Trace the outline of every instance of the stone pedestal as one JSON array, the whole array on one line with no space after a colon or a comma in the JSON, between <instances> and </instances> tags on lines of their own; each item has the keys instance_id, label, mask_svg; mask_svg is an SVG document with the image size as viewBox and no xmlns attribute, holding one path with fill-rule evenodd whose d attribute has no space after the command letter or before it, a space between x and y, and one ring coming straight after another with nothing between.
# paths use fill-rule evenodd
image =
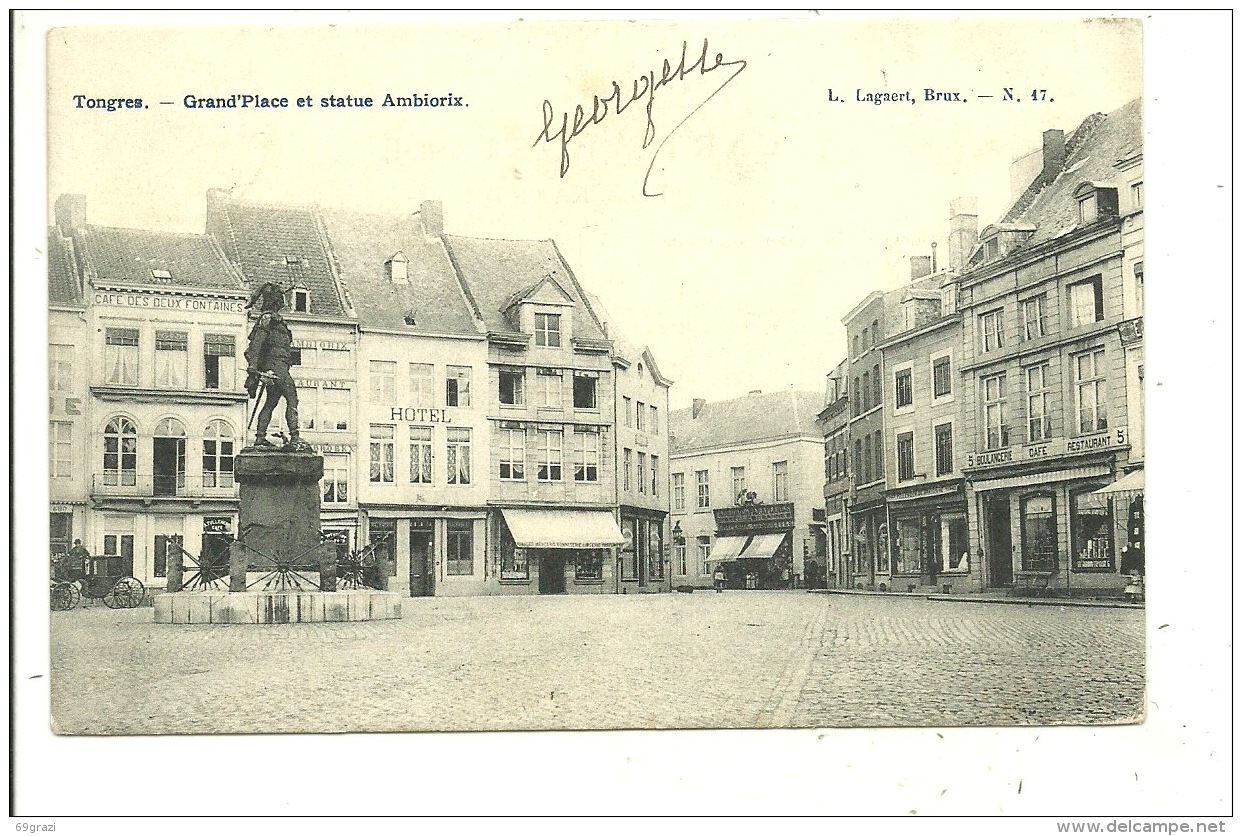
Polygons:
<instances>
[{"instance_id":1,"label":"stone pedestal","mask_svg":"<svg viewBox=\"0 0 1242 836\"><path fill-rule=\"evenodd\" d=\"M335 550L320 540L320 502L319 483L323 474L323 458L313 453L292 453L280 451L260 451L250 448L241 452L235 459L234 476L240 487L239 539L230 546L230 591L238 592L246 590L246 571L267 573L281 566L299 573L321 572L325 564L335 565Z\"/></svg>"}]
</instances>

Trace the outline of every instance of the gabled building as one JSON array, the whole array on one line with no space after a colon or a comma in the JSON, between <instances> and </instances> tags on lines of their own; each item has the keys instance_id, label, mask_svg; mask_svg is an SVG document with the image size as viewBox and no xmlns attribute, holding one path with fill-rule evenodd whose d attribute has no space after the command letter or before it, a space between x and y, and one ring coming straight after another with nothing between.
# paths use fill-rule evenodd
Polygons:
<instances>
[{"instance_id":1,"label":"gabled building","mask_svg":"<svg viewBox=\"0 0 1242 836\"><path fill-rule=\"evenodd\" d=\"M729 588L793 588L802 584L808 559L824 566L826 547L823 519L822 434L815 421L825 399L822 393L791 391L764 393L755 391L744 397L712 404L697 398L690 409L674 410L669 419L674 557L673 584L709 588L715 564L724 565Z\"/></svg>"},{"instance_id":2,"label":"gabled building","mask_svg":"<svg viewBox=\"0 0 1242 836\"><path fill-rule=\"evenodd\" d=\"M1068 135L1058 129L1044 132L1040 171L1005 216L982 230L979 243L960 277L959 303L962 317L961 443L965 450L966 499L971 513L970 533L984 588L1004 588L1016 582L1046 584L1065 594L1120 590L1120 550L1136 542L1128 527L1136 506L1141 520L1141 495L1098 492L1141 465L1142 452L1135 447L1134 428L1141 434L1142 230L1141 102L1135 101L1111 113L1092 115Z\"/></svg>"},{"instance_id":3,"label":"gabled building","mask_svg":"<svg viewBox=\"0 0 1242 836\"><path fill-rule=\"evenodd\" d=\"M49 348L48 363L50 515L50 554L67 554L76 538L89 543L87 499L92 473L86 462L91 461L89 377L92 341L89 337L88 307L85 299L71 229L63 230L57 226L48 230Z\"/></svg>"}]
</instances>

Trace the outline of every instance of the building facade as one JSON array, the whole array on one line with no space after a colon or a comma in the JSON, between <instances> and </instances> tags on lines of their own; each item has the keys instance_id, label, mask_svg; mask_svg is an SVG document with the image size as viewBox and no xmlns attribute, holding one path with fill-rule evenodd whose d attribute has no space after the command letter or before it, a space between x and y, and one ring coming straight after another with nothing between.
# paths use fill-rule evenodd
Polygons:
<instances>
[{"instance_id":1,"label":"building facade","mask_svg":"<svg viewBox=\"0 0 1242 836\"><path fill-rule=\"evenodd\" d=\"M851 497L852 483L849 466L849 421L850 417L849 364L848 359L841 362L828 376L825 406L818 416L821 431L824 437L824 501L825 561L822 568L824 584L830 588L851 588L853 583L848 517L848 508Z\"/></svg>"},{"instance_id":2,"label":"building facade","mask_svg":"<svg viewBox=\"0 0 1242 836\"><path fill-rule=\"evenodd\" d=\"M691 408L674 411L670 417L670 471L674 540L673 585L709 587L715 565L724 566L729 588L792 588L803 585L807 560L824 565L826 546L823 522L822 437L815 420L823 405L823 394L791 391L764 394L756 391L743 398L714 403L696 400Z\"/></svg>"}]
</instances>

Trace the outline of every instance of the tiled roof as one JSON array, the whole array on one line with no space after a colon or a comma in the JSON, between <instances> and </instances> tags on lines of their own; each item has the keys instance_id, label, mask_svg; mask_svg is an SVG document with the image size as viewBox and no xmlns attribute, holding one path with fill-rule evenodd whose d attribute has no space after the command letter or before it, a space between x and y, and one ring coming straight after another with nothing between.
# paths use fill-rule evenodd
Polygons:
<instances>
[{"instance_id":1,"label":"tiled roof","mask_svg":"<svg viewBox=\"0 0 1242 836\"><path fill-rule=\"evenodd\" d=\"M1005 223L1024 222L1036 226L1035 234L1022 244L1025 249L1073 230L1078 222L1078 206L1072 192L1084 181L1116 183L1118 179L1117 162L1134 156L1142 150L1142 100L1135 100L1108 114L1092 114L1066 139L1066 162L1063 170L1052 183L1041 188L1034 183L1001 220Z\"/></svg>"},{"instance_id":2,"label":"tiled roof","mask_svg":"<svg viewBox=\"0 0 1242 836\"><path fill-rule=\"evenodd\" d=\"M61 237L56 227L50 227L48 234L48 278L49 302L53 304L80 304L82 300L81 290L71 251L71 243L66 239Z\"/></svg>"},{"instance_id":3,"label":"tiled roof","mask_svg":"<svg viewBox=\"0 0 1242 836\"><path fill-rule=\"evenodd\" d=\"M418 332L478 334L479 330L447 254L437 239L424 239L422 228L413 215L378 214L319 209L333 255L361 325ZM399 251L409 259L407 284L394 283L389 276L387 263ZM413 313L413 326L405 322L406 313Z\"/></svg>"},{"instance_id":4,"label":"tiled roof","mask_svg":"<svg viewBox=\"0 0 1242 836\"><path fill-rule=\"evenodd\" d=\"M516 333L514 326L502 312L516 294L537 284L550 274L562 289L577 303L573 334L577 338L600 339L606 338L581 288L552 240L519 240L474 238L445 234L443 241L478 307L489 331L505 333Z\"/></svg>"},{"instance_id":5,"label":"tiled roof","mask_svg":"<svg viewBox=\"0 0 1242 836\"><path fill-rule=\"evenodd\" d=\"M669 416L670 450L673 455L706 448L804 435L819 435L816 418L825 405L824 393L787 390L748 396L704 405L697 418L693 418L691 409L674 410Z\"/></svg>"},{"instance_id":6,"label":"tiled roof","mask_svg":"<svg viewBox=\"0 0 1242 836\"><path fill-rule=\"evenodd\" d=\"M237 290L245 288L241 279L229 266L219 250L206 235L159 232L87 225L77 239L83 247L87 274L93 281L122 283L128 285L194 287ZM161 281L153 275L152 270L167 271L169 277Z\"/></svg>"},{"instance_id":7,"label":"tiled roof","mask_svg":"<svg viewBox=\"0 0 1242 836\"><path fill-rule=\"evenodd\" d=\"M208 227L222 237L221 245L234 261L252 288L266 282L274 282L285 288L299 281L309 289L312 313L330 316L347 316L346 308L331 267L324 240L312 210L305 207L252 204L229 200L220 205L221 218L208 220Z\"/></svg>"}]
</instances>

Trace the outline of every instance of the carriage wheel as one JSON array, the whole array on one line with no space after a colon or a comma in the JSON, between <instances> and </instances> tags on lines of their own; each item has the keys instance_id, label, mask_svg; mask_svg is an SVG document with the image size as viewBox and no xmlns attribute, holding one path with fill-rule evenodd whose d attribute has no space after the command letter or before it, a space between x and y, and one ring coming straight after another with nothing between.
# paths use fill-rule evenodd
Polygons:
<instances>
[{"instance_id":1,"label":"carriage wheel","mask_svg":"<svg viewBox=\"0 0 1242 836\"><path fill-rule=\"evenodd\" d=\"M80 593L74 584L63 582L52 587L50 596L51 610L56 611L66 611L74 608L80 600Z\"/></svg>"},{"instance_id":2,"label":"carriage wheel","mask_svg":"<svg viewBox=\"0 0 1242 836\"><path fill-rule=\"evenodd\" d=\"M140 606L145 596L145 589L140 581L132 577L123 577L112 586L103 597L105 605L112 609L125 608L135 608Z\"/></svg>"}]
</instances>

